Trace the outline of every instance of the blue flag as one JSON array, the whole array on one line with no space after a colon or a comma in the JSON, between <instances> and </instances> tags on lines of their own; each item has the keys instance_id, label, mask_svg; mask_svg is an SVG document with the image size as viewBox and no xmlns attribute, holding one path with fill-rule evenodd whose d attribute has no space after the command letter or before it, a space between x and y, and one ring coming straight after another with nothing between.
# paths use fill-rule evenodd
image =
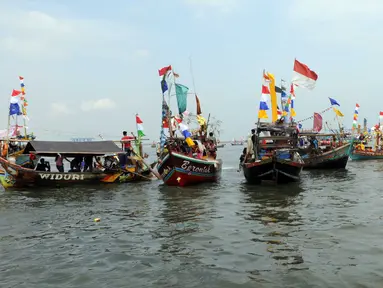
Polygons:
<instances>
[{"instance_id":1,"label":"blue flag","mask_svg":"<svg viewBox=\"0 0 383 288\"><path fill-rule=\"evenodd\" d=\"M334 99L329 97L329 98L331 105L335 105L340 106L340 104Z\"/></svg>"},{"instance_id":2,"label":"blue flag","mask_svg":"<svg viewBox=\"0 0 383 288\"><path fill-rule=\"evenodd\" d=\"M21 110L20 112L20 107L18 103L11 103L10 106L9 114L12 115L22 115Z\"/></svg>"},{"instance_id":3,"label":"blue flag","mask_svg":"<svg viewBox=\"0 0 383 288\"><path fill-rule=\"evenodd\" d=\"M162 93L164 93L168 90L168 86L166 81L164 78L161 82L161 85Z\"/></svg>"}]
</instances>

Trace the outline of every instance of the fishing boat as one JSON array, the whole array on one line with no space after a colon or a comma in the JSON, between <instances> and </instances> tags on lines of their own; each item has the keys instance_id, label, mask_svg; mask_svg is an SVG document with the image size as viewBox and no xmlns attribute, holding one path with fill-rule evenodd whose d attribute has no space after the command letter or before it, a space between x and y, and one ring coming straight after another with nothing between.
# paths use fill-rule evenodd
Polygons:
<instances>
[{"instance_id":1,"label":"fishing boat","mask_svg":"<svg viewBox=\"0 0 383 288\"><path fill-rule=\"evenodd\" d=\"M366 134L360 134L355 140L353 144L352 151L350 155L350 158L355 161L360 160L370 160L383 159L383 150L382 135L381 126L382 125L378 124L371 128L371 134L364 133ZM358 128L358 135L360 132Z\"/></svg>"},{"instance_id":2,"label":"fishing boat","mask_svg":"<svg viewBox=\"0 0 383 288\"><path fill-rule=\"evenodd\" d=\"M344 169L346 166L350 155L352 150L352 142L345 141L342 137L335 138L340 135L332 134L322 134L314 133L310 134L306 133L302 133L299 137L309 137L311 143L306 147L300 147L299 152L304 162L304 169ZM315 140L319 142L316 148L315 144ZM329 141L327 137L333 137ZM324 138L327 140L320 140Z\"/></svg>"},{"instance_id":3,"label":"fishing boat","mask_svg":"<svg viewBox=\"0 0 383 288\"><path fill-rule=\"evenodd\" d=\"M297 129L296 124L290 124L264 123L259 122L255 134L251 137L254 139L253 152L247 153L243 160L241 161L240 165L247 182L251 184L261 184L262 181L273 181L277 183L297 182L300 178L300 174L305 163L297 151Z\"/></svg>"},{"instance_id":4,"label":"fishing boat","mask_svg":"<svg viewBox=\"0 0 383 288\"><path fill-rule=\"evenodd\" d=\"M232 146L243 146L245 142L244 142L243 138L242 140L239 140L233 139L231 143Z\"/></svg>"},{"instance_id":5,"label":"fishing boat","mask_svg":"<svg viewBox=\"0 0 383 288\"><path fill-rule=\"evenodd\" d=\"M219 148L224 148L225 147L225 143L220 143L218 140L217 143L216 147Z\"/></svg>"},{"instance_id":6,"label":"fishing boat","mask_svg":"<svg viewBox=\"0 0 383 288\"><path fill-rule=\"evenodd\" d=\"M134 167L130 166L121 167L119 160L125 155L117 145L112 141L75 142L63 141L30 141L26 146L22 154L17 157L12 157L6 158L0 157L0 165L4 168L0 172L0 182L4 188L33 187L31 186L41 187L45 186L52 187L63 186L76 184L87 184L129 182L149 178L151 172L149 167L142 166L137 163ZM46 163L45 159L54 158L60 154L64 159L77 157L90 159L92 163L87 171L71 167L68 172L52 172L50 168L39 171L39 164Z\"/></svg>"},{"instance_id":7,"label":"fishing boat","mask_svg":"<svg viewBox=\"0 0 383 288\"><path fill-rule=\"evenodd\" d=\"M214 158L201 159L181 153L169 150L159 163L157 167L157 170L165 184L171 186L186 186L208 182L216 182L220 177L222 169L222 161L213 159Z\"/></svg>"},{"instance_id":8,"label":"fishing boat","mask_svg":"<svg viewBox=\"0 0 383 288\"><path fill-rule=\"evenodd\" d=\"M383 159L383 150L379 144L379 138L376 138L376 143L378 144L372 145L368 145L365 141L355 140L352 146L352 152L350 153L350 157L353 161L364 160L372 160ZM372 147L375 146L374 148Z\"/></svg>"},{"instance_id":9,"label":"fishing boat","mask_svg":"<svg viewBox=\"0 0 383 288\"><path fill-rule=\"evenodd\" d=\"M153 141L152 145L151 143L151 148L156 148L157 145L155 141Z\"/></svg>"},{"instance_id":10,"label":"fishing boat","mask_svg":"<svg viewBox=\"0 0 383 288\"><path fill-rule=\"evenodd\" d=\"M163 95L162 108L162 119L160 143L158 153L158 162L156 166L157 171L164 184L171 186L186 186L208 182L214 182L220 179L222 168L222 161L216 158L216 148L213 140L209 140L207 131L208 130L210 115L207 121L202 115L201 107L199 99L196 93L194 93L196 104L196 119L200 127L196 130L190 130L187 124L191 122L185 118L190 117L186 110L187 104L187 97L189 88L181 84L175 83L178 76L173 70L170 65L159 70L160 77L162 76L161 86ZM170 109L170 91L172 86L175 88L178 110L178 115L172 116ZM166 91L168 95L168 101L164 100ZM171 87L168 83L172 83Z\"/></svg>"}]
</instances>

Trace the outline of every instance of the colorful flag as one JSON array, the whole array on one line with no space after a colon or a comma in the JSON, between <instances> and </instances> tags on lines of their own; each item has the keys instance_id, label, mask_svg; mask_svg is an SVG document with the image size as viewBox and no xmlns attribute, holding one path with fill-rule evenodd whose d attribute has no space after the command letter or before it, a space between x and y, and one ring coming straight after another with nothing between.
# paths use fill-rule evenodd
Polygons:
<instances>
[{"instance_id":1,"label":"colorful flag","mask_svg":"<svg viewBox=\"0 0 383 288\"><path fill-rule=\"evenodd\" d=\"M383 118L383 112L380 112L379 117L382 118Z\"/></svg>"},{"instance_id":2,"label":"colorful flag","mask_svg":"<svg viewBox=\"0 0 383 288\"><path fill-rule=\"evenodd\" d=\"M263 119L267 119L268 117L267 112L265 111L269 110L269 108L267 104L270 93L268 85L269 78L264 71L263 76L263 80L261 94L261 98L259 107L258 118Z\"/></svg>"},{"instance_id":3,"label":"colorful flag","mask_svg":"<svg viewBox=\"0 0 383 288\"><path fill-rule=\"evenodd\" d=\"M277 98L275 88L275 79L274 75L268 72L267 71L267 75L269 80L269 87L271 102L272 118L272 122L274 122L278 120L277 107Z\"/></svg>"},{"instance_id":4,"label":"colorful flag","mask_svg":"<svg viewBox=\"0 0 383 288\"><path fill-rule=\"evenodd\" d=\"M294 100L295 98L292 94L291 97L291 104L290 102L291 110L291 114L290 112L291 117L296 117L296 113L294 107Z\"/></svg>"},{"instance_id":5,"label":"colorful flag","mask_svg":"<svg viewBox=\"0 0 383 288\"><path fill-rule=\"evenodd\" d=\"M196 107L196 114L198 115L202 114L202 111L201 110L199 98L198 98L196 94L195 96L197 109Z\"/></svg>"},{"instance_id":6,"label":"colorful flag","mask_svg":"<svg viewBox=\"0 0 383 288\"><path fill-rule=\"evenodd\" d=\"M189 132L189 128L186 124L182 123L179 123L179 127L182 132L183 136L186 138L188 138L192 136L193 135Z\"/></svg>"},{"instance_id":7,"label":"colorful flag","mask_svg":"<svg viewBox=\"0 0 383 288\"><path fill-rule=\"evenodd\" d=\"M20 110L20 107L18 103L12 103L11 101L9 111L9 115L20 115L22 114Z\"/></svg>"},{"instance_id":8,"label":"colorful flag","mask_svg":"<svg viewBox=\"0 0 383 288\"><path fill-rule=\"evenodd\" d=\"M21 91L13 89L11 96L17 96L21 94Z\"/></svg>"},{"instance_id":9,"label":"colorful flag","mask_svg":"<svg viewBox=\"0 0 383 288\"><path fill-rule=\"evenodd\" d=\"M175 84L176 88L176 93L177 103L179 111L179 114L182 114L185 110L186 112L187 104L187 95L189 88L181 84Z\"/></svg>"},{"instance_id":10,"label":"colorful flag","mask_svg":"<svg viewBox=\"0 0 383 288\"><path fill-rule=\"evenodd\" d=\"M161 85L162 93L164 93L168 90L168 86L166 80L164 79L162 80L161 81Z\"/></svg>"},{"instance_id":11,"label":"colorful flag","mask_svg":"<svg viewBox=\"0 0 383 288\"><path fill-rule=\"evenodd\" d=\"M159 76L161 76L165 75L168 71L172 70L172 66L170 65L166 67L164 67L158 70L159 74Z\"/></svg>"},{"instance_id":12,"label":"colorful flag","mask_svg":"<svg viewBox=\"0 0 383 288\"><path fill-rule=\"evenodd\" d=\"M357 127L358 118L359 110L359 106L360 108L359 104L356 104L355 111L354 109L353 125L352 130L356 129Z\"/></svg>"},{"instance_id":13,"label":"colorful flag","mask_svg":"<svg viewBox=\"0 0 383 288\"><path fill-rule=\"evenodd\" d=\"M344 116L342 112L341 114L341 111L337 109L334 107L333 106L333 110L337 116L342 117Z\"/></svg>"},{"instance_id":14,"label":"colorful flag","mask_svg":"<svg viewBox=\"0 0 383 288\"><path fill-rule=\"evenodd\" d=\"M200 126L206 125L206 120L203 116L199 115L197 115L197 121Z\"/></svg>"},{"instance_id":15,"label":"colorful flag","mask_svg":"<svg viewBox=\"0 0 383 288\"><path fill-rule=\"evenodd\" d=\"M302 63L295 59L294 63L293 76L292 83L298 86L300 86L311 90L315 88L316 81L318 78L318 76L314 71L310 70L308 66Z\"/></svg>"},{"instance_id":16,"label":"colorful flag","mask_svg":"<svg viewBox=\"0 0 383 288\"><path fill-rule=\"evenodd\" d=\"M136 119L137 133L139 138L143 137L144 135L145 137L144 131L142 123L143 125L143 123L141 119L137 113L136 115Z\"/></svg>"},{"instance_id":17,"label":"colorful flag","mask_svg":"<svg viewBox=\"0 0 383 288\"><path fill-rule=\"evenodd\" d=\"M329 97L330 102L333 107L335 105L340 106L340 104L334 99Z\"/></svg>"},{"instance_id":18,"label":"colorful flag","mask_svg":"<svg viewBox=\"0 0 383 288\"><path fill-rule=\"evenodd\" d=\"M313 130L316 132L320 132L322 129L322 116L318 113L314 113L314 117Z\"/></svg>"}]
</instances>

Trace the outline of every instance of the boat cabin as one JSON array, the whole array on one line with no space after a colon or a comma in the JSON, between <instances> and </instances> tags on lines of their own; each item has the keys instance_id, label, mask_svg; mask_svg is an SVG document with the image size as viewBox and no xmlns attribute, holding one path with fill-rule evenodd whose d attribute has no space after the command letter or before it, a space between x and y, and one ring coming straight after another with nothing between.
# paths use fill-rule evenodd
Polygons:
<instances>
[{"instance_id":1,"label":"boat cabin","mask_svg":"<svg viewBox=\"0 0 383 288\"><path fill-rule=\"evenodd\" d=\"M111 170L120 166L125 159L126 155L113 141L71 142L73 141L29 141L22 154L18 156L14 160L16 164L26 168L33 169L37 171L54 172L59 172L63 173L70 172L93 172Z\"/></svg>"}]
</instances>

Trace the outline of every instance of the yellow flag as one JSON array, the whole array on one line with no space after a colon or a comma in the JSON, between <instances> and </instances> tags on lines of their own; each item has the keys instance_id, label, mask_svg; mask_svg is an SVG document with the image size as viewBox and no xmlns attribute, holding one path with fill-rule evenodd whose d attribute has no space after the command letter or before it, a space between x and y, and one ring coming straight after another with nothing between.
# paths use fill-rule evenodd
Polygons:
<instances>
[{"instance_id":1,"label":"yellow flag","mask_svg":"<svg viewBox=\"0 0 383 288\"><path fill-rule=\"evenodd\" d=\"M269 77L270 81L269 88L270 86L270 92L272 111L272 122L274 122L278 120L277 107L277 98L275 88L275 78L273 74L267 72L267 76Z\"/></svg>"},{"instance_id":2,"label":"yellow flag","mask_svg":"<svg viewBox=\"0 0 383 288\"><path fill-rule=\"evenodd\" d=\"M266 110L259 110L258 117L258 118L263 119L268 119L268 116Z\"/></svg>"},{"instance_id":3,"label":"yellow flag","mask_svg":"<svg viewBox=\"0 0 383 288\"><path fill-rule=\"evenodd\" d=\"M291 108L291 117L295 117L296 115L295 109L293 108Z\"/></svg>"},{"instance_id":4,"label":"yellow flag","mask_svg":"<svg viewBox=\"0 0 383 288\"><path fill-rule=\"evenodd\" d=\"M340 112L342 111L337 110L339 109L333 108L334 111L337 116L343 117L344 115Z\"/></svg>"},{"instance_id":5,"label":"yellow flag","mask_svg":"<svg viewBox=\"0 0 383 288\"><path fill-rule=\"evenodd\" d=\"M199 115L197 115L197 120L199 125L201 126L206 124L206 120L203 116Z\"/></svg>"}]
</instances>

